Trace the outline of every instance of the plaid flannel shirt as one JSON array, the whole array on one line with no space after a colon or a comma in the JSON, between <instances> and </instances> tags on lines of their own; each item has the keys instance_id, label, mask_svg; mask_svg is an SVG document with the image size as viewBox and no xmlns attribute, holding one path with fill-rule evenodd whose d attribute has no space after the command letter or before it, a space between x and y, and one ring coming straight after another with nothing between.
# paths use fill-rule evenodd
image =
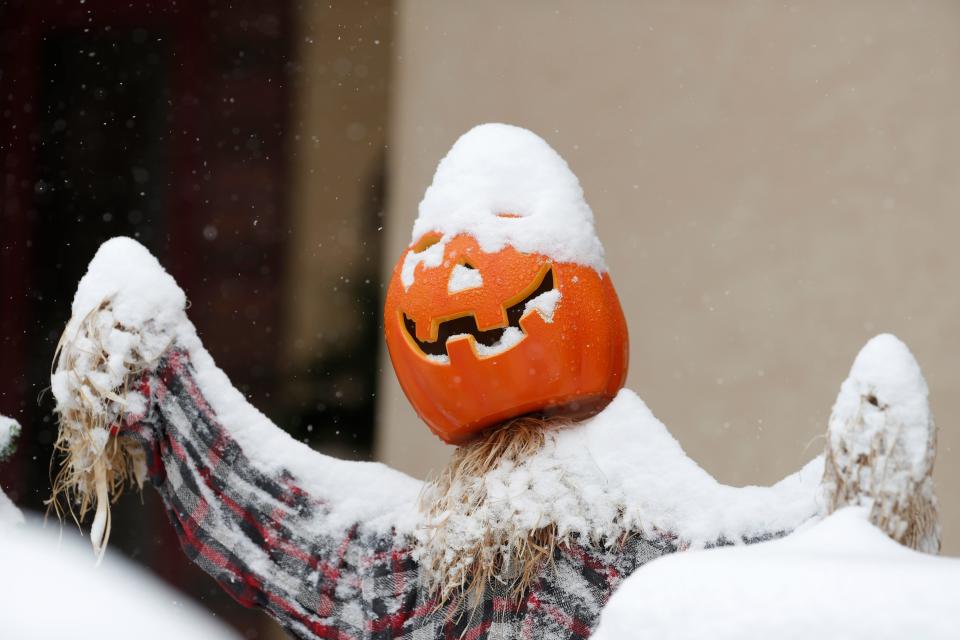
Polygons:
<instances>
[{"instance_id":1,"label":"plaid flannel shirt","mask_svg":"<svg viewBox=\"0 0 960 640\"><path fill-rule=\"evenodd\" d=\"M478 607L455 600L440 607L419 580L417 563L412 556L413 539L391 532L368 532L361 521L334 536L316 531L317 518L336 509L335 497L310 496L289 472L269 473L257 468L218 419L198 387L187 351L173 349L141 379L140 390L147 400L146 414L129 419L121 434L138 442L146 452L149 477L165 502L169 518L188 557L209 574L242 605L263 608L297 638L353 638L453 639L510 638L583 639L589 636L607 599L618 584L641 564L678 548L668 534L653 540L637 535L611 547L573 544L559 545L553 558L519 604L511 600L502 586L490 585Z\"/></svg>"}]
</instances>

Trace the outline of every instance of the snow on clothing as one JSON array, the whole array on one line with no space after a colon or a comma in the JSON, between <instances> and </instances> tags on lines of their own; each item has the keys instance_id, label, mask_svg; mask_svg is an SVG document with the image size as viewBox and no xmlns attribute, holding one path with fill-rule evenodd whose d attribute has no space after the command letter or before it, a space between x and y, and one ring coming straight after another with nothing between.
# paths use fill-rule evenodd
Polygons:
<instances>
[{"instance_id":1,"label":"snow on clothing","mask_svg":"<svg viewBox=\"0 0 960 640\"><path fill-rule=\"evenodd\" d=\"M678 542L665 532L653 539L637 534L614 546L569 544L558 546L554 559L519 605L512 605L504 587L491 586L475 611L456 601L442 607L419 584L417 563L412 557L413 538L390 531L368 531L359 522L335 536L317 533L313 524L337 506L303 490L293 475L266 473L256 466L219 422L196 382L188 353L173 349L142 379L139 390L148 400L144 414L130 417L121 434L134 438L146 451L149 476L165 502L169 517L188 557L210 575L242 605L264 608L297 638L587 638L597 622L599 612L617 585L641 564L678 548ZM253 546L237 544L240 538Z\"/></svg>"},{"instance_id":2,"label":"snow on clothing","mask_svg":"<svg viewBox=\"0 0 960 640\"><path fill-rule=\"evenodd\" d=\"M290 473L274 475L258 470L220 423L195 382L188 354L175 350L163 358L155 373L145 374L139 390L149 399L145 414L131 417L122 433L138 440L146 451L150 478L160 493L187 557L212 576L242 605L263 607L296 637L313 638L587 638L612 590L640 564L677 548L666 534L654 541L636 535L613 547L569 545L557 548L553 567L545 567L540 579L517 607L511 604L505 589L491 587L476 610L458 608L457 602L438 608L436 601L419 586L417 562L411 557L413 540L390 531L365 531L359 522L337 536L317 535L310 523L337 506L305 492ZM234 542L241 537L253 543L257 553L244 554Z\"/></svg>"},{"instance_id":3,"label":"snow on clothing","mask_svg":"<svg viewBox=\"0 0 960 640\"><path fill-rule=\"evenodd\" d=\"M342 461L322 455L290 437L247 402L207 353L185 313L186 296L152 256L134 240L117 238L102 245L79 286L52 382L73 491L97 505L91 540L104 541L109 503L103 481L124 460L138 479L150 478L161 494L187 554L244 605L263 607L297 636L309 638L493 638L497 637L586 638L616 584L646 561L675 550L762 539L795 529L818 513L817 492L823 469L819 458L772 487L729 487L720 484L685 455L679 444L636 395L624 389L602 413L575 426L550 432L541 450L519 465L497 465L482 478L488 499L476 513L450 515L450 549L468 548L495 526L530 532L552 523L562 544L518 607L511 606L506 586L493 584L476 610L453 603L440 609L421 585L417 553L430 545L429 524L416 506L423 484L381 464Z\"/></svg>"}]
</instances>

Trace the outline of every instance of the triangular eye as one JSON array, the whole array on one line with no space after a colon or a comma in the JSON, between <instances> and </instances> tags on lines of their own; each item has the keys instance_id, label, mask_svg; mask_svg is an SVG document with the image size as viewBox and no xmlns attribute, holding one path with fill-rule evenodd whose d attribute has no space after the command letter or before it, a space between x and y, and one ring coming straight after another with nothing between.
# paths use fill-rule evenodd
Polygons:
<instances>
[{"instance_id":1,"label":"triangular eye","mask_svg":"<svg viewBox=\"0 0 960 640\"><path fill-rule=\"evenodd\" d=\"M414 254L422 253L422 252L435 245L440 241L442 236L436 233L430 233L421 238L411 249Z\"/></svg>"},{"instance_id":2,"label":"triangular eye","mask_svg":"<svg viewBox=\"0 0 960 640\"><path fill-rule=\"evenodd\" d=\"M448 293L452 294L469 289L480 287L484 284L480 271L468 262L464 261L455 265L451 273L448 283Z\"/></svg>"}]
</instances>

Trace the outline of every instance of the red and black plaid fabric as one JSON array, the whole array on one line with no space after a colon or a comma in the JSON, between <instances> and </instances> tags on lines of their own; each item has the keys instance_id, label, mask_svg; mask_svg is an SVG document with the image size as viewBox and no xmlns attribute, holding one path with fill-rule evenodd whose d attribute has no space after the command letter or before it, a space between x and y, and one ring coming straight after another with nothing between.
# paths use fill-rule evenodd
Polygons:
<instances>
[{"instance_id":1,"label":"red and black plaid fabric","mask_svg":"<svg viewBox=\"0 0 960 640\"><path fill-rule=\"evenodd\" d=\"M313 496L304 491L290 473L266 473L253 464L205 400L195 380L187 352L173 349L141 382L141 391L148 400L148 410L127 423L122 434L139 442L146 452L150 478L160 493L186 554L243 605L263 608L295 636L303 638L352 638L457 639L506 638L587 639L613 589L640 564L677 548L667 535L655 541L636 535L613 547L563 545L521 603L513 604L502 587L491 585L477 608L455 601L440 608L419 583L418 566L411 556L412 539L389 532L368 531L361 522L332 536L319 531L316 523L336 508L336 496Z\"/></svg>"}]
</instances>

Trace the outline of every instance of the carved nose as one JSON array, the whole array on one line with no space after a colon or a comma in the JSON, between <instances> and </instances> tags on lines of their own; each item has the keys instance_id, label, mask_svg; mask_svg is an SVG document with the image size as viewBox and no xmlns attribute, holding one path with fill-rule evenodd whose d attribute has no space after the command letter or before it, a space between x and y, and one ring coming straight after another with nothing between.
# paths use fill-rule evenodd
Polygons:
<instances>
[{"instance_id":1,"label":"carved nose","mask_svg":"<svg viewBox=\"0 0 960 640\"><path fill-rule=\"evenodd\" d=\"M467 263L461 263L454 266L448 282L448 293L451 294L470 289L480 287L484 284L480 271Z\"/></svg>"}]
</instances>

